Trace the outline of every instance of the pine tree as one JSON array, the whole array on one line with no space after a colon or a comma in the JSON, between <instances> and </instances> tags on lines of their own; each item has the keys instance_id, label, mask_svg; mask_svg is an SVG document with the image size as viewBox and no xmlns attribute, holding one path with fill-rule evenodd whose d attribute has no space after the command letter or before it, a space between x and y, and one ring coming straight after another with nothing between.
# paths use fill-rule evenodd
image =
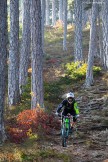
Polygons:
<instances>
[{"instance_id":1,"label":"pine tree","mask_svg":"<svg viewBox=\"0 0 108 162\"><path fill-rule=\"evenodd\" d=\"M103 40L103 64L105 69L108 69L108 1L106 0L102 0L102 26Z\"/></svg>"},{"instance_id":2,"label":"pine tree","mask_svg":"<svg viewBox=\"0 0 108 162\"><path fill-rule=\"evenodd\" d=\"M52 0L52 25L53 27L56 23L56 0Z\"/></svg>"},{"instance_id":3,"label":"pine tree","mask_svg":"<svg viewBox=\"0 0 108 162\"><path fill-rule=\"evenodd\" d=\"M93 71L94 57L95 52L96 40L96 22L98 10L97 11L98 7L97 9L98 6L97 5L99 4L95 3L95 0L93 1L92 10L92 17L91 21L90 36L89 48L88 59L88 64L86 76L85 86L88 87L90 87L93 83Z\"/></svg>"},{"instance_id":4,"label":"pine tree","mask_svg":"<svg viewBox=\"0 0 108 162\"><path fill-rule=\"evenodd\" d=\"M10 107L12 105L13 105L17 104L19 101L19 0L11 0L10 3L10 41L9 58L9 63L8 80L8 97Z\"/></svg>"},{"instance_id":5,"label":"pine tree","mask_svg":"<svg viewBox=\"0 0 108 162\"><path fill-rule=\"evenodd\" d=\"M75 36L74 41L74 57L75 61L82 61L83 60L82 49L82 0L75 0L74 4L75 4L74 8L75 12L74 10L75 14L75 33L74 36L75 34L74 38Z\"/></svg>"},{"instance_id":6,"label":"pine tree","mask_svg":"<svg viewBox=\"0 0 108 162\"><path fill-rule=\"evenodd\" d=\"M67 44L66 40L67 36L67 0L63 0L63 32L64 30L63 35L63 50L67 50Z\"/></svg>"},{"instance_id":7,"label":"pine tree","mask_svg":"<svg viewBox=\"0 0 108 162\"><path fill-rule=\"evenodd\" d=\"M40 0L31 0L31 27L32 43L32 61L31 65L32 69L32 78L31 93L32 97L31 104L31 109L36 108L37 104L39 104L42 108L43 106L43 60L42 62L43 58L42 41L41 18L41 4Z\"/></svg>"},{"instance_id":8,"label":"pine tree","mask_svg":"<svg viewBox=\"0 0 108 162\"><path fill-rule=\"evenodd\" d=\"M22 39L22 44L20 58L20 62L19 75L20 73L19 78L20 94L22 93L22 86L26 85L27 81L28 73L29 62L30 58L30 54L31 40L30 24L31 23L30 18L30 0L23 0L23 24Z\"/></svg>"},{"instance_id":9,"label":"pine tree","mask_svg":"<svg viewBox=\"0 0 108 162\"><path fill-rule=\"evenodd\" d=\"M6 88L5 90L6 84L6 67L7 51L6 47L7 45L7 32L6 34L7 28L6 30L7 26L7 19L6 21L7 15L6 17L7 13L7 0L0 0L0 143L5 142L3 141L7 138L6 137L4 125L4 121L3 117L4 115L5 99L5 92Z\"/></svg>"},{"instance_id":10,"label":"pine tree","mask_svg":"<svg viewBox=\"0 0 108 162\"><path fill-rule=\"evenodd\" d=\"M45 23L46 25L50 25L50 13L49 4L49 0L46 0L46 16Z\"/></svg>"},{"instance_id":11,"label":"pine tree","mask_svg":"<svg viewBox=\"0 0 108 162\"><path fill-rule=\"evenodd\" d=\"M59 0L59 20L63 21L63 0Z\"/></svg>"}]
</instances>

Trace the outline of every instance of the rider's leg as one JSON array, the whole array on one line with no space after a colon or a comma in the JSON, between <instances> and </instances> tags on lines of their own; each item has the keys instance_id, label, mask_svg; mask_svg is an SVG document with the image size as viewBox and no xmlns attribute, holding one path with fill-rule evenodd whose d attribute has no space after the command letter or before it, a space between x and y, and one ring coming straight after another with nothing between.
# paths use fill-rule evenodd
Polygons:
<instances>
[{"instance_id":1,"label":"rider's leg","mask_svg":"<svg viewBox=\"0 0 108 162\"><path fill-rule=\"evenodd\" d=\"M76 124L77 119L76 119L75 115L76 115L74 111L71 111L70 113L73 117L73 119L71 123L70 122L71 128L74 128Z\"/></svg>"},{"instance_id":2,"label":"rider's leg","mask_svg":"<svg viewBox=\"0 0 108 162\"><path fill-rule=\"evenodd\" d=\"M74 115L73 117L73 121L71 126L74 128L75 126L76 128L77 119Z\"/></svg>"},{"instance_id":3,"label":"rider's leg","mask_svg":"<svg viewBox=\"0 0 108 162\"><path fill-rule=\"evenodd\" d=\"M64 109L62 113L62 116L65 116L69 113L68 112L67 109ZM62 117L62 121L63 121L63 117Z\"/></svg>"}]
</instances>

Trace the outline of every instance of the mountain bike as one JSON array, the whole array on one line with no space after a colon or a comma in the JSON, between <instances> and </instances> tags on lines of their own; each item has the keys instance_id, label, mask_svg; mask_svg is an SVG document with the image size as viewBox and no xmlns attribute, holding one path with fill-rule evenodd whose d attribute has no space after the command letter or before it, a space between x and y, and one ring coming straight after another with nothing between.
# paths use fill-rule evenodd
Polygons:
<instances>
[{"instance_id":1,"label":"mountain bike","mask_svg":"<svg viewBox=\"0 0 108 162\"><path fill-rule=\"evenodd\" d=\"M67 147L67 140L69 136L69 134L72 134L73 132L73 130L71 128L71 124L70 124L72 116L70 115L66 115L68 116L62 116L62 120L61 129L62 141L62 145L63 147Z\"/></svg>"}]
</instances>

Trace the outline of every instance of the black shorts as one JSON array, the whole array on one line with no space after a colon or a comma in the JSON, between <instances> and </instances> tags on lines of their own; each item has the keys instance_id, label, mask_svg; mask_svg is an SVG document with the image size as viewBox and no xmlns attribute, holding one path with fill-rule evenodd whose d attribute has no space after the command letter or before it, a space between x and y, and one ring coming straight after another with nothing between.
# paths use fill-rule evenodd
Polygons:
<instances>
[{"instance_id":1,"label":"black shorts","mask_svg":"<svg viewBox=\"0 0 108 162\"><path fill-rule=\"evenodd\" d=\"M66 116L67 114L71 114L73 117L73 122L76 122L77 118L76 117L75 118L76 114L74 110L67 109L63 109L65 110L62 112L62 115Z\"/></svg>"}]
</instances>

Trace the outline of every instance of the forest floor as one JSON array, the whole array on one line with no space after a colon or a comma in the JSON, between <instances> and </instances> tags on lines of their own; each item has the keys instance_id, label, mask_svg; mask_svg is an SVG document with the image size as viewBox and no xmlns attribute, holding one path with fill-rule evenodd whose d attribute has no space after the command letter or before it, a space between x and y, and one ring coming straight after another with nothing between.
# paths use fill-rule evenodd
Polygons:
<instances>
[{"instance_id":1,"label":"forest floor","mask_svg":"<svg viewBox=\"0 0 108 162\"><path fill-rule=\"evenodd\" d=\"M55 150L59 153L63 153L68 155L70 157L69 160L71 162L102 162L107 159L108 162L108 83L107 78L108 80L108 75L106 72L102 71L101 75L94 78L94 84L91 88L87 89L83 89L83 83L85 82L79 83L74 85L73 89L77 97L76 99L79 105L80 109L80 117L78 121L78 132L74 134L74 138L70 137L68 140L68 144L66 148L63 148L62 145L61 137L55 133L55 135L49 138L51 140L44 143L44 147L49 148ZM54 74L58 74L54 71L52 69L50 74L50 70L47 71L46 79L50 78L50 82L59 78ZM56 62L55 66L53 62L53 69L57 69L57 64ZM64 160L55 159L56 162L61 162ZM61 75L62 76L63 75L62 70L60 74L59 72L59 76ZM54 161L53 157L48 161ZM47 78L48 75L54 77L49 77ZM58 72L60 67L58 65Z\"/></svg>"},{"instance_id":2,"label":"forest floor","mask_svg":"<svg viewBox=\"0 0 108 162\"><path fill-rule=\"evenodd\" d=\"M73 138L70 137L68 141L68 146L65 148L62 147L61 137L55 133L55 135L51 137L50 136L50 141L48 141L43 145L47 148L53 149L59 153L63 153L69 156L69 159L66 161L73 162L104 162L104 160L108 161L108 74L106 71L102 70L101 74L95 77L94 78L94 84L91 88L87 89L83 89L84 80L81 82L76 83L72 86L73 85L66 86L64 91L66 92L70 90L70 89L74 91L76 98L80 108L80 117L78 121L78 131ZM72 56L73 50L73 44L72 44L69 39L68 46L68 52L59 52L59 47L57 48L55 43L55 47L49 46L48 49L46 47L46 52L50 48L52 48L52 58L46 61L44 72L44 77L45 81L50 82L56 81L57 80L62 76L64 76L64 72L62 67L62 63L64 63L71 62L73 58ZM83 44L85 45L84 47L84 51L85 59L87 59L87 55L89 35L86 29L83 35L84 39ZM49 158L51 159L47 162L52 161L61 162L64 160ZM95 64L99 66L99 60L95 60ZM55 103L54 107L56 108L57 104ZM61 95L63 95L63 92L61 92ZM55 113L56 109L54 109ZM73 40L73 35L72 38ZM70 46L71 43L71 48Z\"/></svg>"},{"instance_id":3,"label":"forest floor","mask_svg":"<svg viewBox=\"0 0 108 162\"><path fill-rule=\"evenodd\" d=\"M29 140L24 143L20 144L15 144L8 141L0 148L0 162L108 162L108 73L102 70L101 75L95 76L94 80L94 84L91 88L87 89L83 89L84 79L80 82L73 83L63 85L62 91L61 91L57 94L54 102L49 104L52 108L53 113L55 113L57 105L63 99L61 96L71 90L75 93L75 97L78 103L80 110L80 117L78 120L77 128L78 128L77 134L75 131L73 138L69 136L67 147L62 147L61 137L60 135L60 131L53 132L53 134L46 137L42 136L40 140ZM48 84L52 83L56 83L60 78L64 76L64 70L63 66L64 64L72 61L73 59L72 52L73 54L73 43L71 43L73 39L73 31L69 28L69 35L67 44L68 48L68 51L63 52L62 47L62 43L59 39L61 38L58 35L59 32L54 29L53 32L48 28L48 37L50 34L49 41L45 45L45 50L46 56L44 63L44 81L48 83ZM84 33L84 38L85 38L83 43L84 47L84 54L87 55L88 47L89 35L86 30ZM51 38L56 39L54 44ZM61 100L57 100L58 97L61 97ZM56 86L56 84L53 85Z\"/></svg>"}]
</instances>

